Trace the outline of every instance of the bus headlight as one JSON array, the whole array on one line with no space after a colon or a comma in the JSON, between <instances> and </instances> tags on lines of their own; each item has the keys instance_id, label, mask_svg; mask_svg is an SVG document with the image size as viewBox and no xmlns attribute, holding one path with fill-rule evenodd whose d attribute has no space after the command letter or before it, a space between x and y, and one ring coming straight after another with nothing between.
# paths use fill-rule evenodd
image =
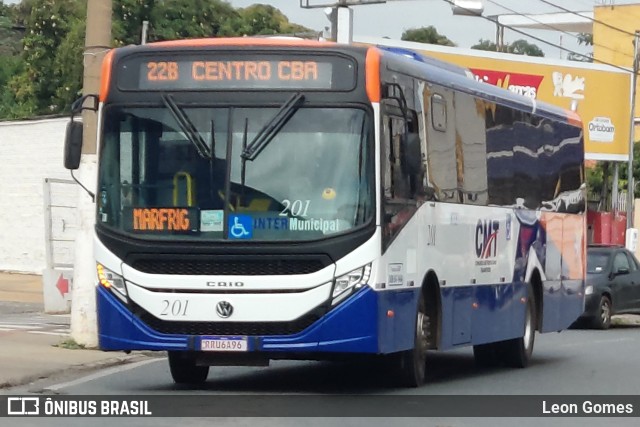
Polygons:
<instances>
[{"instance_id":1,"label":"bus headlight","mask_svg":"<svg viewBox=\"0 0 640 427\"><path fill-rule=\"evenodd\" d=\"M593 294L594 290L594 289L593 285L587 285L585 289L585 295L589 295Z\"/></svg>"},{"instance_id":2,"label":"bus headlight","mask_svg":"<svg viewBox=\"0 0 640 427\"><path fill-rule=\"evenodd\" d=\"M335 279L332 296L333 298L332 305L336 304L348 296L353 290L358 289L368 283L371 273L371 263L350 272Z\"/></svg>"},{"instance_id":3,"label":"bus headlight","mask_svg":"<svg viewBox=\"0 0 640 427\"><path fill-rule=\"evenodd\" d=\"M108 269L101 264L97 262L97 272L99 283L104 287L111 290L115 290L116 297L119 293L123 297L127 296L126 286L125 285L124 278L121 276Z\"/></svg>"}]
</instances>

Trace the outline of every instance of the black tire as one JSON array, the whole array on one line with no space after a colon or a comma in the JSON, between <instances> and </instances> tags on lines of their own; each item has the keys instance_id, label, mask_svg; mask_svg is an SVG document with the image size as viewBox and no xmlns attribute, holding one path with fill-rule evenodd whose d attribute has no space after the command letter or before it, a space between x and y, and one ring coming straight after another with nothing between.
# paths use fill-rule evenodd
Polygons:
<instances>
[{"instance_id":1,"label":"black tire","mask_svg":"<svg viewBox=\"0 0 640 427\"><path fill-rule=\"evenodd\" d=\"M595 329L599 329L604 330L609 329L611 324L611 320L612 306L611 301L607 295L603 295L600 300L597 316L592 319L592 325Z\"/></svg>"},{"instance_id":2,"label":"black tire","mask_svg":"<svg viewBox=\"0 0 640 427\"><path fill-rule=\"evenodd\" d=\"M528 285L528 293L527 304L525 314L525 323L523 337L505 341L500 343L503 362L509 367L523 368L527 367L531 359L534 345L536 325L537 324L535 298L532 287Z\"/></svg>"},{"instance_id":3,"label":"black tire","mask_svg":"<svg viewBox=\"0 0 640 427\"><path fill-rule=\"evenodd\" d=\"M416 329L414 337L414 347L410 350L404 351L396 355L398 374L399 379L402 386L414 388L424 384L426 377L426 354L430 344L431 334L429 313L427 313L426 306L422 292L419 296L418 306L416 314Z\"/></svg>"},{"instance_id":4,"label":"black tire","mask_svg":"<svg viewBox=\"0 0 640 427\"><path fill-rule=\"evenodd\" d=\"M196 365L194 358L188 354L190 353L170 351L168 355L169 365L172 378L176 384L201 384L205 382L208 376L209 370L209 366L200 366Z\"/></svg>"}]
</instances>

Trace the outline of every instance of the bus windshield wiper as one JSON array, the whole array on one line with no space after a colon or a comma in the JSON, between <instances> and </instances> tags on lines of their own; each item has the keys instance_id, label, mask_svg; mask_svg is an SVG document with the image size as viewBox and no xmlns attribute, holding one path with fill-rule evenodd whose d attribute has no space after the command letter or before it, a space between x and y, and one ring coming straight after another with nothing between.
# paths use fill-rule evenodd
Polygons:
<instances>
[{"instance_id":1,"label":"bus windshield wiper","mask_svg":"<svg viewBox=\"0 0 640 427\"><path fill-rule=\"evenodd\" d=\"M244 149L241 155L243 162L247 160L252 161L262 152L294 114L304 100L305 96L298 92L290 97L281 107L271 120L268 121L265 125Z\"/></svg>"},{"instance_id":2,"label":"bus windshield wiper","mask_svg":"<svg viewBox=\"0 0 640 427\"><path fill-rule=\"evenodd\" d=\"M201 157L207 159L212 159L213 155L210 148L206 143L191 121L181 108L176 104L172 96L167 94L163 94L162 99L164 104L169 110L177 122L180 128L189 140L194 146Z\"/></svg>"}]
</instances>

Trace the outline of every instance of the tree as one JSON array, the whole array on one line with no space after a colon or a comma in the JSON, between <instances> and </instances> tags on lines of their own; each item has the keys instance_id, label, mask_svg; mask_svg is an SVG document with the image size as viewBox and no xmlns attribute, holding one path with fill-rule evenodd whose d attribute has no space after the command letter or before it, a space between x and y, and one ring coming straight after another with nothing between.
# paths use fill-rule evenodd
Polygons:
<instances>
[{"instance_id":1,"label":"tree","mask_svg":"<svg viewBox=\"0 0 640 427\"><path fill-rule=\"evenodd\" d=\"M22 8L27 3L31 7L30 12L25 21L27 31L23 40L22 65L21 72L13 77L8 84L17 105L12 110L12 116L24 116L55 113L64 109L57 94L57 89L62 86L65 78L60 72L56 73L56 57L64 52L68 45L65 41L70 30L84 20L84 2L80 0L34 0L21 4ZM59 59L59 65L65 60ZM73 61L79 61L78 56Z\"/></svg>"},{"instance_id":2,"label":"tree","mask_svg":"<svg viewBox=\"0 0 640 427\"><path fill-rule=\"evenodd\" d=\"M401 38L402 40L448 46L456 46L456 44L445 36L438 33L438 32L434 26L424 27L411 29L404 31Z\"/></svg>"},{"instance_id":3,"label":"tree","mask_svg":"<svg viewBox=\"0 0 640 427\"><path fill-rule=\"evenodd\" d=\"M113 0L112 28L112 37L114 41L114 46L118 47L130 44L137 44L141 43L142 24L144 20L151 21L151 12L155 9L157 1L153 0Z\"/></svg>"},{"instance_id":4,"label":"tree","mask_svg":"<svg viewBox=\"0 0 640 427\"><path fill-rule=\"evenodd\" d=\"M515 54L540 57L544 57L544 52L536 45L530 43L522 39L520 39L515 41L507 46L507 52Z\"/></svg>"},{"instance_id":5,"label":"tree","mask_svg":"<svg viewBox=\"0 0 640 427\"><path fill-rule=\"evenodd\" d=\"M297 24L290 23L287 17L279 10L270 5L260 4L255 4L239 11L241 22L241 26L235 30L238 35L259 35L282 34L293 34L298 33L309 32L312 30Z\"/></svg>"},{"instance_id":6,"label":"tree","mask_svg":"<svg viewBox=\"0 0 640 427\"><path fill-rule=\"evenodd\" d=\"M568 61L569 60L581 62L593 62L593 52L590 52L583 55L581 54L570 52L567 57ZM577 37L579 45L593 46L593 34L589 33L579 33Z\"/></svg>"},{"instance_id":7,"label":"tree","mask_svg":"<svg viewBox=\"0 0 640 427\"><path fill-rule=\"evenodd\" d=\"M491 40L484 39L480 39L478 44L471 46L471 49L487 51L497 51L497 47L496 43L489 41Z\"/></svg>"},{"instance_id":8,"label":"tree","mask_svg":"<svg viewBox=\"0 0 640 427\"><path fill-rule=\"evenodd\" d=\"M537 45L530 43L523 39L519 39L510 44L508 44L504 50L505 52L514 54L530 56L543 57L544 53ZM480 39L478 44L471 46L471 49L490 51L497 51L497 45L489 40L484 39Z\"/></svg>"},{"instance_id":9,"label":"tree","mask_svg":"<svg viewBox=\"0 0 640 427\"><path fill-rule=\"evenodd\" d=\"M303 32L311 31L302 26L289 22L288 18L278 9L268 5L260 4L253 5L243 9L235 9L226 2L218 0L169 0L159 3L151 10L151 21L150 40L164 40L199 37L210 37L241 36L287 34Z\"/></svg>"},{"instance_id":10,"label":"tree","mask_svg":"<svg viewBox=\"0 0 640 427\"><path fill-rule=\"evenodd\" d=\"M23 0L18 4L6 5L0 0L0 118L17 118L68 111L71 104L81 93L83 66L83 54L85 34L86 0ZM280 10L268 5L255 5L242 9L234 9L227 1L217 0L113 0L113 46L140 44L142 21L150 21L149 41L203 37L215 37L298 33L311 31L304 27L290 22ZM25 29L24 33L14 29L21 26Z\"/></svg>"},{"instance_id":11,"label":"tree","mask_svg":"<svg viewBox=\"0 0 640 427\"><path fill-rule=\"evenodd\" d=\"M8 84L12 77L21 71L21 59L20 55L22 48L21 43L22 33L19 29L18 20L18 9L16 5L7 5L1 0L0 1L0 118L9 116L15 104L14 97L8 86Z\"/></svg>"},{"instance_id":12,"label":"tree","mask_svg":"<svg viewBox=\"0 0 640 427\"><path fill-rule=\"evenodd\" d=\"M217 0L169 0L157 3L150 13L150 41L180 39L202 37L219 37L233 35L233 26L237 25L238 13L232 6L225 2Z\"/></svg>"}]
</instances>

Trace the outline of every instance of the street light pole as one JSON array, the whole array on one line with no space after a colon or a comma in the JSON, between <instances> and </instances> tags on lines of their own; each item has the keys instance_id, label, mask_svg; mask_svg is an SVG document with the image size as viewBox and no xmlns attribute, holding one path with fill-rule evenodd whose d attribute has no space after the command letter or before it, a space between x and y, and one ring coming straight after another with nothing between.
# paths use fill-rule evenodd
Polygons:
<instances>
[{"instance_id":1,"label":"street light pole","mask_svg":"<svg viewBox=\"0 0 640 427\"><path fill-rule=\"evenodd\" d=\"M640 41L640 31L636 30L635 33L633 47L634 51L633 60L632 90L631 101L631 116L629 134L629 154L627 168L627 179L628 177L627 191L626 224L628 229L633 227L634 184L633 169L635 129L635 116L637 76L638 76L639 66L638 49Z\"/></svg>"}]
</instances>

